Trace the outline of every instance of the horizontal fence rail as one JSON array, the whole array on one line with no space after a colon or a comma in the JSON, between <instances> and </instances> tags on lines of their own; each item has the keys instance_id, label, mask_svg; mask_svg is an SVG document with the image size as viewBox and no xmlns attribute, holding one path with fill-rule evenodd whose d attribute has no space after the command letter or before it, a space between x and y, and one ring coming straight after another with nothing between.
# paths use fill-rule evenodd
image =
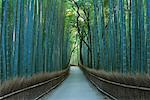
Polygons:
<instances>
[{"instance_id":1,"label":"horizontal fence rail","mask_svg":"<svg viewBox=\"0 0 150 100\"><path fill-rule=\"evenodd\" d=\"M135 86L123 84L111 81L107 80L96 75L92 73L88 73L91 75L89 76L92 76L101 81L111 84L116 85L127 88L136 89L142 90L145 91L150 91L150 88L142 87Z\"/></svg>"},{"instance_id":2,"label":"horizontal fence rail","mask_svg":"<svg viewBox=\"0 0 150 100\"><path fill-rule=\"evenodd\" d=\"M21 97L19 96L17 97L17 95L23 95L25 91L26 92L29 92L37 88L38 91L38 87L39 88L45 85L51 86L50 85L52 86L47 90L42 93L37 94L39 93L36 94L38 95L34 97L34 100L37 100L43 96L47 93L54 89L55 88L65 80L68 75L69 71L69 67L66 71L65 69L65 72L62 73L53 77L53 78L44 82L39 83L35 85L30 86L23 89L18 90L14 92L10 93L0 97L0 100L5 100L5 99L9 100L13 100L14 99L15 100L16 96L18 99L18 97ZM32 91L35 92L37 91Z\"/></svg>"},{"instance_id":3,"label":"horizontal fence rail","mask_svg":"<svg viewBox=\"0 0 150 100\"><path fill-rule=\"evenodd\" d=\"M61 81L48 90L40 95L36 98L33 100L37 100L41 98L48 93L54 89L62 83L65 79L65 76Z\"/></svg>"},{"instance_id":4,"label":"horizontal fence rail","mask_svg":"<svg viewBox=\"0 0 150 100\"><path fill-rule=\"evenodd\" d=\"M91 72L85 68L83 67L81 67L84 72L86 76L92 84L96 86L96 88L102 92L103 93L110 97L111 99L115 100L119 99L118 100L122 99L120 100L149 100L150 98L150 88L145 87L141 87L130 85L123 84L121 83L115 82L102 78L100 78L102 77L95 74L96 73Z\"/></svg>"}]
</instances>

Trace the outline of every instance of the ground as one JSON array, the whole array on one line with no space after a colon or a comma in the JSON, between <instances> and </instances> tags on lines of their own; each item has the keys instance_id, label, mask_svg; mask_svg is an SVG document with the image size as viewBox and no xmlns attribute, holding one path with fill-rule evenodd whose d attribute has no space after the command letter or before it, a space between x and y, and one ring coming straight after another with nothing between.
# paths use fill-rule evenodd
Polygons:
<instances>
[{"instance_id":1,"label":"ground","mask_svg":"<svg viewBox=\"0 0 150 100\"><path fill-rule=\"evenodd\" d=\"M105 96L101 93L95 88L93 87L91 83L88 82L88 81L81 70L80 71L79 67L71 67L70 72L70 74L68 78L56 89L41 99L42 100L110 100L109 98Z\"/></svg>"}]
</instances>

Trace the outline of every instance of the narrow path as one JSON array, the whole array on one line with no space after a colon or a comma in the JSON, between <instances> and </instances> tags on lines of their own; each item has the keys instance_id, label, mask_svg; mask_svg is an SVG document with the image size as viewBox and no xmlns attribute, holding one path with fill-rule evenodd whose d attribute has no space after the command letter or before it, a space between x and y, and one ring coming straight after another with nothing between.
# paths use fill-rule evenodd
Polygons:
<instances>
[{"instance_id":1,"label":"narrow path","mask_svg":"<svg viewBox=\"0 0 150 100\"><path fill-rule=\"evenodd\" d=\"M95 88L93 87L91 83L88 82L88 81L82 72L78 67L71 67L70 71L70 75L69 76L61 85L62 86L60 86L53 91L51 92L41 99L42 100L110 100L109 98L105 96L101 93Z\"/></svg>"}]
</instances>

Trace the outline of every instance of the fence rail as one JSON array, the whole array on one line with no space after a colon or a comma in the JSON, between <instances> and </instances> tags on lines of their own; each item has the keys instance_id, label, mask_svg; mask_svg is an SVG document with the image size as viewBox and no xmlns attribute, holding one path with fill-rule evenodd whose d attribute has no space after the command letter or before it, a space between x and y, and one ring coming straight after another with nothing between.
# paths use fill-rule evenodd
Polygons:
<instances>
[{"instance_id":1,"label":"fence rail","mask_svg":"<svg viewBox=\"0 0 150 100\"><path fill-rule=\"evenodd\" d=\"M94 73L89 71L90 70L85 69L87 68L82 67L82 69L84 72L86 76L92 84L94 84L98 90L99 90L103 93L108 96L112 99L115 100L119 99L124 100L134 100L132 99L141 100L149 100L150 98L150 94L149 96L150 90L150 88L145 87L141 87L130 85L123 84L121 83L115 82L102 78Z\"/></svg>"},{"instance_id":2,"label":"fence rail","mask_svg":"<svg viewBox=\"0 0 150 100\"><path fill-rule=\"evenodd\" d=\"M25 92L29 93L32 92L38 92L33 89L35 89L39 91L40 91L41 87L43 87L45 84L46 86L44 87L48 86L46 87L50 87L48 89L42 92L41 90L41 92L36 94L36 95L37 96L33 95L35 97L31 97L34 98L36 100L40 98L45 95L45 94L49 92L55 88L64 81L68 74L69 70L68 68L66 71L56 76L51 79L44 82L39 83L35 85L30 86L23 89L18 90L14 92L10 93L0 97L0 100L6 100L4 99L11 100L15 98L19 98L19 99L24 97L21 97L25 95L23 94L27 94ZM37 89L40 88L39 90ZM44 89L46 88L44 88L42 88Z\"/></svg>"}]
</instances>

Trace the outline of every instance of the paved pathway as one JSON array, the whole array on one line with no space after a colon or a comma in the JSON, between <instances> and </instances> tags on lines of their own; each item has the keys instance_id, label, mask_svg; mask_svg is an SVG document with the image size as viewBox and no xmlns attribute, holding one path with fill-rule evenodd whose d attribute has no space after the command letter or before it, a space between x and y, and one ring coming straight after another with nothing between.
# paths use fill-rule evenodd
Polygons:
<instances>
[{"instance_id":1,"label":"paved pathway","mask_svg":"<svg viewBox=\"0 0 150 100\"><path fill-rule=\"evenodd\" d=\"M42 100L110 100L109 98L105 96L101 93L95 88L94 89L93 85L89 82L88 81L82 72L78 67L71 67L70 72L70 74L68 78L57 88L51 92L41 99Z\"/></svg>"}]
</instances>

